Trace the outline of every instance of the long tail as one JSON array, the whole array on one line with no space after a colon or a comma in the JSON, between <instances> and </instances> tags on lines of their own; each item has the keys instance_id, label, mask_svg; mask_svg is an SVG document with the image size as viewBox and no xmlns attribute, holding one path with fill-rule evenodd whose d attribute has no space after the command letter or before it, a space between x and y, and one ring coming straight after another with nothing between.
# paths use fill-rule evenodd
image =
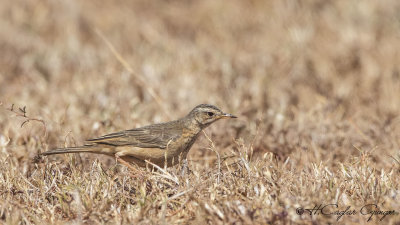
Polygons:
<instances>
[{"instance_id":1,"label":"long tail","mask_svg":"<svg viewBox=\"0 0 400 225\"><path fill-rule=\"evenodd\" d=\"M75 147L59 148L50 150L46 152L41 153L40 155L44 155L44 156L56 154L73 153L80 153L84 152L93 153L105 153L101 152L101 148L91 145L86 145L84 146Z\"/></svg>"}]
</instances>

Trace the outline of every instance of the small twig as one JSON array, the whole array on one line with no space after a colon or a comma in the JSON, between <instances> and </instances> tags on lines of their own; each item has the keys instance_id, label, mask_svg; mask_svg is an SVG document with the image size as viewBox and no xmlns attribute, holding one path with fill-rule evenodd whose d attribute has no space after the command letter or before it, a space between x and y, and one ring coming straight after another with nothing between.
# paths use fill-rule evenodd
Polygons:
<instances>
[{"instance_id":1,"label":"small twig","mask_svg":"<svg viewBox=\"0 0 400 225\"><path fill-rule=\"evenodd\" d=\"M21 109L20 107L19 109L22 114L23 112L23 117L26 117L26 106L25 106Z\"/></svg>"},{"instance_id":2,"label":"small twig","mask_svg":"<svg viewBox=\"0 0 400 225\"><path fill-rule=\"evenodd\" d=\"M22 108L18 108L18 112L14 107L14 104L12 104L10 108L6 109L14 113L17 117L21 117L25 119L21 124L21 128L26 124L31 121L36 121L42 123L44 131L44 137L48 136L47 135L47 128L46 123L44 120L30 117L27 115L26 106L25 106ZM2 103L2 101L0 105L1 107Z\"/></svg>"}]
</instances>

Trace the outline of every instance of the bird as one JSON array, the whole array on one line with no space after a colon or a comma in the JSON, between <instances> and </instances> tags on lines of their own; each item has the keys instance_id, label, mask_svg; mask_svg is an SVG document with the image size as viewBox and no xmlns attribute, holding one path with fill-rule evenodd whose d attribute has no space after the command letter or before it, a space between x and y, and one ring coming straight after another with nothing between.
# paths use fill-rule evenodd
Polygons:
<instances>
[{"instance_id":1,"label":"bird","mask_svg":"<svg viewBox=\"0 0 400 225\"><path fill-rule=\"evenodd\" d=\"M202 130L218 120L225 118L237 118L237 116L221 111L218 107L208 104L199 104L185 116L179 119L168 122L149 125L141 127L108 134L87 140L83 146L59 148L53 149L39 154L45 156L68 153L89 153L102 154L114 157L121 163L134 170L132 165L135 164L140 167L146 167L150 163L160 167L164 166L168 167L176 165L182 160L187 164L187 154L196 140Z\"/></svg>"}]
</instances>

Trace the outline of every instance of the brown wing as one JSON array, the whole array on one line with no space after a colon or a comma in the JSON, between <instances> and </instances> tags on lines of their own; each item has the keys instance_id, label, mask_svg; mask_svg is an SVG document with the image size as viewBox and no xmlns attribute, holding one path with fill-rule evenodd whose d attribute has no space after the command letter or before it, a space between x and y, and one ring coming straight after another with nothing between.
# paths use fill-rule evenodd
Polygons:
<instances>
[{"instance_id":1,"label":"brown wing","mask_svg":"<svg viewBox=\"0 0 400 225\"><path fill-rule=\"evenodd\" d=\"M144 148L158 148L165 149L170 141L176 140L178 138L182 135L182 128L173 122L168 122L170 123L156 124L147 126L119 132L109 134L96 138L87 140L87 142L91 143L108 145L117 146L132 146Z\"/></svg>"}]
</instances>

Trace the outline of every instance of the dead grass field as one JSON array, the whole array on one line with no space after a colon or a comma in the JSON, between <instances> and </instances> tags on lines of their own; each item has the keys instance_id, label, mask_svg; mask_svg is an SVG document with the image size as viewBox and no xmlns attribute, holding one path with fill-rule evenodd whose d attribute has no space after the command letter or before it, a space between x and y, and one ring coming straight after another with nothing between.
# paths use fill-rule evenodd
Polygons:
<instances>
[{"instance_id":1,"label":"dead grass field","mask_svg":"<svg viewBox=\"0 0 400 225\"><path fill-rule=\"evenodd\" d=\"M0 6L0 201L0 224L285 224L400 224L400 33L400 2L396 0L368 1L351 0L267 1L221 1L215 0L193 1L102 0L92 1L20 0L10 1L2 0ZM33 163L34 156L53 147L80 145L86 139L112 132L180 118L200 103L215 104L225 111L240 116L235 120L219 121L206 129L192 148L188 157L191 173L179 177L179 166L163 171L142 170L145 174L144 181L133 177L129 170L110 157L86 154L73 154L48 157L37 163ZM372 210L396 213L387 215L364 215ZM351 211L355 209L354 215L321 215ZM339 204L336 209L333 205L318 211L318 205ZM306 209L302 215L300 207L307 209L316 208L311 215ZM21 117L21 110L25 105L27 118Z\"/></svg>"}]
</instances>

